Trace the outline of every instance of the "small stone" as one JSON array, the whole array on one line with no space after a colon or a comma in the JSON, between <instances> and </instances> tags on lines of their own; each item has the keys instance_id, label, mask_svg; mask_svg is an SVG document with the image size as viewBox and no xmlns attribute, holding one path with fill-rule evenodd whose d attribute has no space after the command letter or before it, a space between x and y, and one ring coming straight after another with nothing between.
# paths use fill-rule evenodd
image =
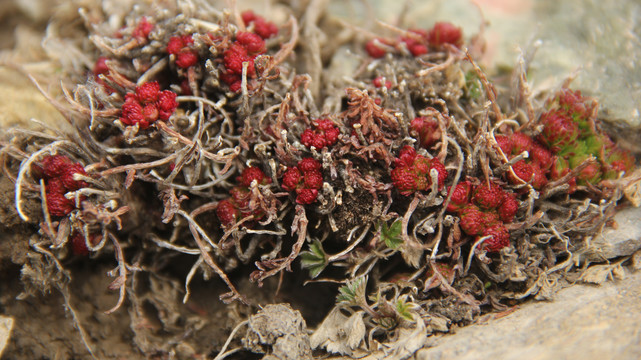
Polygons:
<instances>
[{"instance_id":1,"label":"small stone","mask_svg":"<svg viewBox=\"0 0 641 360\"><path fill-rule=\"evenodd\" d=\"M301 360L312 359L310 342L306 328L306 324L299 311L293 310L289 304L271 304L266 306L256 314L250 317L247 332L242 341L245 348L246 349L256 353L267 354L264 358L278 360Z\"/></svg>"},{"instance_id":2,"label":"small stone","mask_svg":"<svg viewBox=\"0 0 641 360\"><path fill-rule=\"evenodd\" d=\"M629 256L641 249L641 224L638 219L641 218L641 208L635 208L631 207L618 212L613 218L616 223L616 228L605 228L602 233L591 240L583 255L582 261L602 262L605 259L610 259L622 256Z\"/></svg>"}]
</instances>

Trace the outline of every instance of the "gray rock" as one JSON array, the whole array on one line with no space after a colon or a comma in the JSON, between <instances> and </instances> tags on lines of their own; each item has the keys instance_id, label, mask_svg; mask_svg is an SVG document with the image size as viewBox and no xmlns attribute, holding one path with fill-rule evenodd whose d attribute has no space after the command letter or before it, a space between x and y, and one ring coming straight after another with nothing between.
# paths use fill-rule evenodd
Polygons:
<instances>
[{"instance_id":1,"label":"gray rock","mask_svg":"<svg viewBox=\"0 0 641 360\"><path fill-rule=\"evenodd\" d=\"M627 208L617 213L614 217L616 224L616 228L607 228L599 235L589 241L589 244L584 254L584 259L590 261L602 261L618 257L631 255L641 248L641 222L638 221L641 219L641 207L639 208Z\"/></svg>"},{"instance_id":2,"label":"gray rock","mask_svg":"<svg viewBox=\"0 0 641 360\"><path fill-rule=\"evenodd\" d=\"M415 356L415 360L478 359L584 359L641 359L641 334L639 325L641 321L641 271L636 271L621 281L609 282L602 286L576 285L560 291L553 302L539 302L526 304L516 311L504 317L460 329L453 335L447 335L431 340L431 347L418 351Z\"/></svg>"},{"instance_id":3,"label":"gray rock","mask_svg":"<svg viewBox=\"0 0 641 360\"><path fill-rule=\"evenodd\" d=\"M410 26L427 28L437 21L450 21L462 27L467 38L478 32L483 18L487 21L484 37L487 41L486 55L481 62L487 66L504 65L515 66L519 48L524 49L536 40L540 40L540 46L528 74L535 90L555 86L576 70L580 70L572 86L598 98L601 105L601 116L639 128L641 127L641 68L635 65L641 56L641 2L631 0L617 1L615 6L608 6L598 0L579 0L561 1L555 0L519 1L471 0L412 1L403 22ZM401 1L373 0L372 5L374 16L384 21L395 24L406 3ZM361 20L360 25L375 31L382 31L372 20L367 18L368 12L355 9L353 3L347 5L334 5L334 12L348 18L352 22Z\"/></svg>"}]
</instances>

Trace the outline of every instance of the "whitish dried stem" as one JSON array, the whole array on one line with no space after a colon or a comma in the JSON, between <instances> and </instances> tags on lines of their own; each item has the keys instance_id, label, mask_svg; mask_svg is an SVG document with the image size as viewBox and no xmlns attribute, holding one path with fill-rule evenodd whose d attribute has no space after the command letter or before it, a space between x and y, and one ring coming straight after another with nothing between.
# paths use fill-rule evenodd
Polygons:
<instances>
[{"instance_id":1,"label":"whitish dried stem","mask_svg":"<svg viewBox=\"0 0 641 360\"><path fill-rule=\"evenodd\" d=\"M247 324L248 324L249 320L245 320L241 322L232 330L232 331L227 339L225 343L219 352L219 354L212 360L221 360L230 355L234 352L238 351L238 349L234 349L229 351L230 352L225 352L225 351L233 338L239 329L243 326Z\"/></svg>"},{"instance_id":2,"label":"whitish dried stem","mask_svg":"<svg viewBox=\"0 0 641 360\"><path fill-rule=\"evenodd\" d=\"M118 310L124 301L126 292L126 288L127 270L123 252L120 244L116 237L110 232L106 233L112 241L115 251L118 264L118 277L111 283L110 288L118 285L119 291L119 297L117 302L115 306L109 310L105 311L105 314L110 314Z\"/></svg>"},{"instance_id":3,"label":"whitish dried stem","mask_svg":"<svg viewBox=\"0 0 641 360\"><path fill-rule=\"evenodd\" d=\"M469 254L468 257L465 269L464 268L463 276L467 274L471 265L472 260L475 254L475 251L477 247L487 240L492 238L493 236L492 235L488 235L481 238L474 242Z\"/></svg>"},{"instance_id":4,"label":"whitish dried stem","mask_svg":"<svg viewBox=\"0 0 641 360\"><path fill-rule=\"evenodd\" d=\"M194 225L190 222L189 227L193 237L199 249L200 249L201 255L205 263L211 267L219 276L225 283L228 287L231 293L227 293L220 296L220 299L225 303L229 303L235 300L238 300L245 304L248 304L246 299L239 293L235 287L231 282L226 274L216 263L209 253L205 245L201 240L199 234Z\"/></svg>"}]
</instances>

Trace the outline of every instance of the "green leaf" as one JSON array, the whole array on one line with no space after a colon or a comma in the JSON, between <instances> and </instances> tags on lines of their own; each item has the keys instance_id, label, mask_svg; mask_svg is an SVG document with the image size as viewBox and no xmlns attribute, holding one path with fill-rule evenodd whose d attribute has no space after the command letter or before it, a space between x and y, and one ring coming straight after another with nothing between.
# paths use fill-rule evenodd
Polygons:
<instances>
[{"instance_id":1,"label":"green leaf","mask_svg":"<svg viewBox=\"0 0 641 360\"><path fill-rule=\"evenodd\" d=\"M347 281L346 285L339 287L339 294L336 299L337 303L342 303L344 304L358 306L362 303L366 303L365 295L366 295L367 276L362 276L351 280Z\"/></svg>"},{"instance_id":2,"label":"green leaf","mask_svg":"<svg viewBox=\"0 0 641 360\"><path fill-rule=\"evenodd\" d=\"M395 220L389 228L386 222L382 222L380 227L381 231L381 238L389 248L396 250L403 242L401 234L402 230L402 224L400 219Z\"/></svg>"},{"instance_id":3,"label":"green leaf","mask_svg":"<svg viewBox=\"0 0 641 360\"><path fill-rule=\"evenodd\" d=\"M413 311L417 305L413 303L406 301L406 298L399 298L396 302L396 311L399 316L408 321L414 321Z\"/></svg>"},{"instance_id":4,"label":"green leaf","mask_svg":"<svg viewBox=\"0 0 641 360\"><path fill-rule=\"evenodd\" d=\"M478 76L475 71L470 71L465 74L465 79L466 85L465 83L466 94L469 98L473 99L477 99L482 95L483 91L482 84Z\"/></svg>"},{"instance_id":5,"label":"green leaf","mask_svg":"<svg viewBox=\"0 0 641 360\"><path fill-rule=\"evenodd\" d=\"M316 278L324 269L327 265L327 257L323 249L321 241L315 240L310 244L310 250L300 253L301 261L301 267L309 269L311 278Z\"/></svg>"}]
</instances>

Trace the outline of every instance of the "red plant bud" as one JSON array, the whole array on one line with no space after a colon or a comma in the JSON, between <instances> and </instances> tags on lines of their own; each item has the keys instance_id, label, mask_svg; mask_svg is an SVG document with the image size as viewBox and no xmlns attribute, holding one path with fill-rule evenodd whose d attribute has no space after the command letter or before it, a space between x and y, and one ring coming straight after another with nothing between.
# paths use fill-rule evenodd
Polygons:
<instances>
[{"instance_id":1,"label":"red plant bud","mask_svg":"<svg viewBox=\"0 0 641 360\"><path fill-rule=\"evenodd\" d=\"M437 22L434 26L429 32L427 36L428 41L431 46L437 47L441 46L445 44L450 44L459 47L463 44L462 33L461 28L454 25L448 22Z\"/></svg>"},{"instance_id":2,"label":"red plant bud","mask_svg":"<svg viewBox=\"0 0 641 360\"><path fill-rule=\"evenodd\" d=\"M413 133L412 135L416 137L419 141L420 146L424 148L429 148L441 139L442 134L437 120L433 118L421 117L417 117L412 120L410 124L411 129Z\"/></svg>"},{"instance_id":3,"label":"red plant bud","mask_svg":"<svg viewBox=\"0 0 641 360\"><path fill-rule=\"evenodd\" d=\"M298 194L296 200L297 203L306 205L309 204L313 203L316 199L318 195L318 190L314 189L302 189L298 191Z\"/></svg>"},{"instance_id":4,"label":"red plant bud","mask_svg":"<svg viewBox=\"0 0 641 360\"><path fill-rule=\"evenodd\" d=\"M513 194L504 193L503 201L498 210L499 217L503 222L507 223L511 223L515 215L518 210L519 204Z\"/></svg>"},{"instance_id":5,"label":"red plant bud","mask_svg":"<svg viewBox=\"0 0 641 360\"><path fill-rule=\"evenodd\" d=\"M296 189L298 185L302 178L302 174L297 167L292 167L287 170L283 175L282 186L284 190L292 191Z\"/></svg>"},{"instance_id":6,"label":"red plant bud","mask_svg":"<svg viewBox=\"0 0 641 360\"><path fill-rule=\"evenodd\" d=\"M468 235L472 235L472 236L481 234L485 229L485 216L479 209L479 208L473 205L469 205L461 211L459 224L462 230Z\"/></svg>"},{"instance_id":7,"label":"red plant bud","mask_svg":"<svg viewBox=\"0 0 641 360\"><path fill-rule=\"evenodd\" d=\"M480 245L481 249L485 249L486 251L491 253L500 251L502 248L510 246L510 236L508 230L501 224L497 224L489 227L483 231L482 237L491 236L491 238L487 239Z\"/></svg>"},{"instance_id":8,"label":"red plant bud","mask_svg":"<svg viewBox=\"0 0 641 360\"><path fill-rule=\"evenodd\" d=\"M248 188L255 179L259 185L264 185L270 183L272 180L265 176L264 172L260 168L251 166L246 168L242 171L241 175L238 180L240 184Z\"/></svg>"},{"instance_id":9,"label":"red plant bud","mask_svg":"<svg viewBox=\"0 0 641 360\"><path fill-rule=\"evenodd\" d=\"M468 181L464 181L458 183L453 191L451 187L448 189L448 193L451 192L452 194L450 201L447 208L447 211L456 212L460 210L468 203L470 195L471 189L471 183Z\"/></svg>"},{"instance_id":10,"label":"red plant bud","mask_svg":"<svg viewBox=\"0 0 641 360\"><path fill-rule=\"evenodd\" d=\"M321 165L317 160L307 157L309 158L304 158L300 161L299 162L297 166L303 173L320 170L321 166Z\"/></svg>"},{"instance_id":11,"label":"red plant bud","mask_svg":"<svg viewBox=\"0 0 641 360\"><path fill-rule=\"evenodd\" d=\"M149 103L153 103L157 101L160 93L160 85L155 81L151 81L153 82L148 82L136 87L135 92L136 98L139 102L144 104Z\"/></svg>"},{"instance_id":12,"label":"red plant bud","mask_svg":"<svg viewBox=\"0 0 641 360\"><path fill-rule=\"evenodd\" d=\"M381 44L390 45L385 39L381 38L377 38L369 41L365 44L365 49L369 56L376 59L384 57L387 51Z\"/></svg>"},{"instance_id":13,"label":"red plant bud","mask_svg":"<svg viewBox=\"0 0 641 360\"><path fill-rule=\"evenodd\" d=\"M216 208L216 213L219 220L223 225L228 226L234 224L240 216L240 213L234 204L228 198L219 202Z\"/></svg>"},{"instance_id":14,"label":"red plant bud","mask_svg":"<svg viewBox=\"0 0 641 360\"><path fill-rule=\"evenodd\" d=\"M483 209L491 210L499 207L503 200L504 192L498 184L491 182L488 184L484 182L483 183L475 187L472 193L472 199L476 205Z\"/></svg>"}]
</instances>

